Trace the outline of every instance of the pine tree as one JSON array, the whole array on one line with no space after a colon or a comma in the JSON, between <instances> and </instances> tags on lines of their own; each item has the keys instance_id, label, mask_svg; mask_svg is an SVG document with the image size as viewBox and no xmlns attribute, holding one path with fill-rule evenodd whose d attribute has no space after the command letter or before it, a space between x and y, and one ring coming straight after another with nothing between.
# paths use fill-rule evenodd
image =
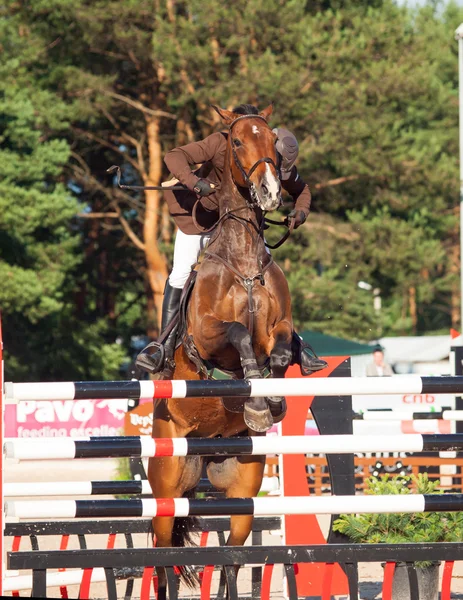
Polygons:
<instances>
[{"instance_id":1,"label":"pine tree","mask_svg":"<svg viewBox=\"0 0 463 600\"><path fill-rule=\"evenodd\" d=\"M75 331L80 326L74 317L73 296L76 270L81 260L80 237L72 223L79 209L79 204L66 184L63 172L72 150L63 135L69 126L70 108L45 86L41 86L41 71L45 66L46 47L18 20L11 15L0 20L0 34L4 60L0 68L0 279L0 305L2 313L6 352L6 377L34 380L103 373L115 375L124 354L117 345L105 345L100 338L97 345L89 343L96 331ZM102 365L91 352L103 354L107 364ZM103 323L94 326L101 334L105 332ZM76 362L76 354L88 359ZM79 349L79 335L83 344Z\"/></svg>"},{"instance_id":2,"label":"pine tree","mask_svg":"<svg viewBox=\"0 0 463 600\"><path fill-rule=\"evenodd\" d=\"M301 142L300 170L306 175L314 194L314 212L294 243L303 244L305 261L291 262L290 278L296 316L300 325L368 340L383 335L415 333L443 330L458 322L458 259L456 197L458 170L455 44L451 35L463 14L451 8L442 17L428 7L416 14L385 1L380 8L363 12L352 7L336 12L327 11L314 16L307 39L308 72L307 93L287 108L287 122L297 124L295 130ZM356 287L362 279L381 291L383 309L375 315L372 295ZM292 251L282 249L279 255L290 259Z\"/></svg>"}]
</instances>

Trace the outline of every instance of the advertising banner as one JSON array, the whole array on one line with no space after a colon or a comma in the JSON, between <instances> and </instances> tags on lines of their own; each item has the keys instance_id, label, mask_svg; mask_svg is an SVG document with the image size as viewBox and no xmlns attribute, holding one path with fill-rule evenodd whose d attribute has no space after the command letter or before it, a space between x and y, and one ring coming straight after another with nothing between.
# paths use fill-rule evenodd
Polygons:
<instances>
[{"instance_id":1,"label":"advertising banner","mask_svg":"<svg viewBox=\"0 0 463 600\"><path fill-rule=\"evenodd\" d=\"M103 400L79 400L27 401L21 402L16 405L7 405L5 415L5 436L28 438L53 437L117 436L123 435L124 419L127 408L127 400L123 399Z\"/></svg>"}]
</instances>

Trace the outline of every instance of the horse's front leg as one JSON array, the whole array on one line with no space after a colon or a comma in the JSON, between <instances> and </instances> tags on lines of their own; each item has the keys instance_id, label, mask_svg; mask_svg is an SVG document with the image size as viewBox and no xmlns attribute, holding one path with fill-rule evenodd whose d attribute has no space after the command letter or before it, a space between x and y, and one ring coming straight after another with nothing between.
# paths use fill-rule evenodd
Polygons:
<instances>
[{"instance_id":1,"label":"horse's front leg","mask_svg":"<svg viewBox=\"0 0 463 600\"><path fill-rule=\"evenodd\" d=\"M228 342L238 351L245 379L260 378L261 375L253 348L252 339L249 331L244 325L238 322L233 322L228 324L227 333ZM273 424L273 420L271 412L265 398L260 397L256 398L250 398L245 402L244 413L244 420L249 429L258 432L266 432Z\"/></svg>"},{"instance_id":2,"label":"horse's front leg","mask_svg":"<svg viewBox=\"0 0 463 600\"><path fill-rule=\"evenodd\" d=\"M292 330L288 322L282 320L272 332L271 336L274 341L274 345L270 352L270 367L273 378L284 378L287 370L291 363L292 357L291 341L292 339ZM284 396L278 397L268 397L267 399L275 423L280 422L284 417L286 413L286 400Z\"/></svg>"}]
</instances>

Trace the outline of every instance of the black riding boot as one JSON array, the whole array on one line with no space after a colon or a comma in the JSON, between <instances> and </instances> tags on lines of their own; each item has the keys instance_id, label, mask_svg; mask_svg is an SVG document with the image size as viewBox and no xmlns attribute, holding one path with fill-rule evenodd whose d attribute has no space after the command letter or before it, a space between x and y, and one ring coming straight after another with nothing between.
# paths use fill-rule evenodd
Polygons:
<instances>
[{"instance_id":1,"label":"black riding boot","mask_svg":"<svg viewBox=\"0 0 463 600\"><path fill-rule=\"evenodd\" d=\"M174 366L172 361L176 344L177 324L169 333L156 352L152 354L141 353L137 358L137 366L151 373L157 373L167 366L172 372ZM183 289L173 288L167 280L165 289L162 308L161 331L161 336L177 313L179 309L180 301ZM155 348L157 343L152 343Z\"/></svg>"},{"instance_id":2,"label":"black riding boot","mask_svg":"<svg viewBox=\"0 0 463 600\"><path fill-rule=\"evenodd\" d=\"M291 364L299 364L301 369L301 373L304 377L314 372L321 370L327 367L328 363L318 357L312 347L301 339L299 335L293 330L292 347L292 360ZM313 353L313 356L306 351L309 350Z\"/></svg>"}]
</instances>

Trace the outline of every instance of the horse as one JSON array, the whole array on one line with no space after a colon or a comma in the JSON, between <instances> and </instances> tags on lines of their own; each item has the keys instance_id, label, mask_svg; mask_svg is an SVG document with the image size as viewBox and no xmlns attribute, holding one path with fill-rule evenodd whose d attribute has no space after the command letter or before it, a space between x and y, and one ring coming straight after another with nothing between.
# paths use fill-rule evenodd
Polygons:
<instances>
[{"instance_id":1,"label":"horse","mask_svg":"<svg viewBox=\"0 0 463 600\"><path fill-rule=\"evenodd\" d=\"M185 340L191 340L200 358L242 378L261 378L263 367L268 366L272 377L283 378L292 359L291 342L293 329L289 289L284 274L266 249L263 231L264 212L277 209L281 203L281 188L274 134L267 123L273 109L271 105L257 115L241 115L213 106L228 129L224 170L219 199L219 216L218 223L198 272L187 308L186 333L174 356L175 366L174 379L200 379L206 376L194 366ZM285 411L285 398L246 398L241 412L231 412L224 406L225 398L161 399L155 401L153 417L153 438L197 437L227 437L240 435L263 434ZM205 467L210 482L228 498L257 496L263 479L265 456L215 457L190 457L149 458L148 478L155 498L191 497ZM183 546L191 541L192 517L154 517L153 528L157 547ZM242 546L252 530L252 515L232 515L228 546ZM166 575L161 568L158 581L159 598L166 598ZM193 569L184 568L180 570L184 581L192 587L195 583Z\"/></svg>"}]
</instances>

